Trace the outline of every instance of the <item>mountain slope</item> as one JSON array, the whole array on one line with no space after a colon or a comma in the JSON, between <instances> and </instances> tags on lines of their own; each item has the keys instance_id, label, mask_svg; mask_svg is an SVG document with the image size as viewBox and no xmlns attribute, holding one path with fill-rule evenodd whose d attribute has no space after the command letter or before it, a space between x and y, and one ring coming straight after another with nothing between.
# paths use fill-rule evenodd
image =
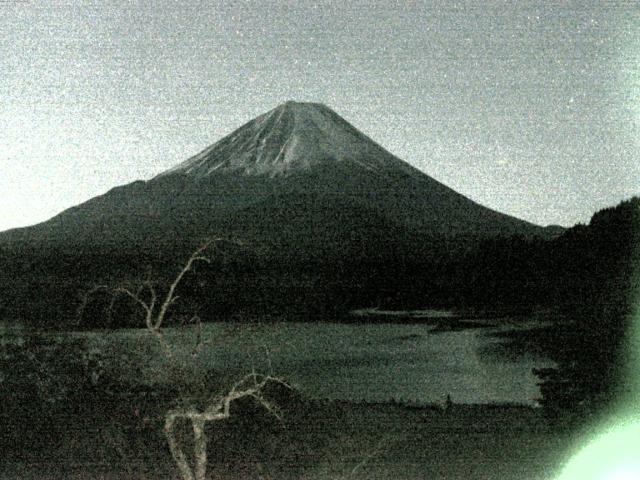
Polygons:
<instances>
[{"instance_id":1,"label":"mountain slope","mask_svg":"<svg viewBox=\"0 0 640 480\"><path fill-rule=\"evenodd\" d=\"M320 165L343 163L355 165L372 172L382 172L393 169L419 175L419 172L392 155L356 129L329 108L320 104L288 102L252 120L210 147L160 176L183 173L194 178L202 178L221 173L239 173L247 175L267 175L271 176L286 175L298 171L308 171Z\"/></svg>"},{"instance_id":2,"label":"mountain slope","mask_svg":"<svg viewBox=\"0 0 640 480\"><path fill-rule=\"evenodd\" d=\"M335 228L350 231L362 227L362 215L383 219L397 230L407 230L417 235L447 237L489 237L514 234L552 236L557 233L484 207L466 198L394 156L356 129L324 105L288 102L246 124L192 158L146 182L137 182L117 188L62 213L43 224L0 234L0 243L34 243L42 245L87 246L101 244L129 247L200 238L212 232L224 233L231 228L265 242L279 235L280 231L256 231L254 218L261 210L284 216L304 203L309 204L311 195L319 205L328 198L340 199L343 223L325 226L327 236ZM350 218L361 220L351 225ZM372 220L371 225L379 225L379 220ZM316 224L316 231L324 227Z\"/></svg>"}]
</instances>

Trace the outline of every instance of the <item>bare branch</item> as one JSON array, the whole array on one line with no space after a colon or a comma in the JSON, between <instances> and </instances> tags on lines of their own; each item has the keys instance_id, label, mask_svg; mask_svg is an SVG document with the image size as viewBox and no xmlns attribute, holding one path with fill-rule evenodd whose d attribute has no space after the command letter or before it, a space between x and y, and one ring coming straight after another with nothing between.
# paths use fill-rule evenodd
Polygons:
<instances>
[{"instance_id":1,"label":"bare branch","mask_svg":"<svg viewBox=\"0 0 640 480\"><path fill-rule=\"evenodd\" d=\"M113 315L113 311L115 307L115 303L117 298L117 295L113 294L112 296L111 294L111 299L109 305L107 309L107 324L110 325L112 324Z\"/></svg>"},{"instance_id":2,"label":"bare branch","mask_svg":"<svg viewBox=\"0 0 640 480\"><path fill-rule=\"evenodd\" d=\"M194 464L195 478L198 480L205 479L207 464L207 438L204 430L205 426L205 419L201 418L192 418L192 424L194 436L194 454L195 466Z\"/></svg>"},{"instance_id":3,"label":"bare branch","mask_svg":"<svg viewBox=\"0 0 640 480\"><path fill-rule=\"evenodd\" d=\"M110 287L103 285L96 285L81 295L81 301L76 311L76 322L78 326L81 323L83 319L84 312L92 296L99 291L110 292Z\"/></svg>"},{"instance_id":4,"label":"bare branch","mask_svg":"<svg viewBox=\"0 0 640 480\"><path fill-rule=\"evenodd\" d=\"M168 309L176 301L175 291L182 280L185 274L191 270L194 263L200 261L210 263L210 259L203 255L203 253L214 241L218 241L221 239L214 239L206 242L192 254L184 266L180 271L170 286L167 294L160 308L160 310L154 322L154 328L158 329L161 327Z\"/></svg>"},{"instance_id":5,"label":"bare branch","mask_svg":"<svg viewBox=\"0 0 640 480\"><path fill-rule=\"evenodd\" d=\"M141 298L139 294L131 292L128 288L120 286L114 289L114 293L123 293L129 297L137 303L144 309L145 313L145 322L148 328L152 325L153 309L156 299L155 289L151 288L152 296L152 301L148 304L143 300Z\"/></svg>"},{"instance_id":6,"label":"bare branch","mask_svg":"<svg viewBox=\"0 0 640 480\"><path fill-rule=\"evenodd\" d=\"M269 365L269 375L259 375L255 371L239 379L225 394L212 398L203 410L199 410L194 407L187 407L174 409L166 413L164 430L171 454L178 468L182 480L205 480L207 463L207 441L205 426L207 422L229 419L232 402L245 398L251 398L279 420L281 417L276 406L263 395L264 388L271 383L277 383L292 388L288 383L272 375L271 359L267 350L267 358ZM165 296L159 299L155 284L149 279L138 284L135 290L125 285L121 285L114 288L100 285L86 293L78 310L79 320L89 301L90 296L99 290L103 290L112 294L109 312L111 316L117 296L121 294L127 296L145 311L145 324L148 331L155 336L166 351L168 357L175 360L171 346L164 337L162 327L169 309L180 298L176 291L186 274L192 270L196 262L212 263L204 252L223 241L243 246L241 242L226 240L219 237L210 239L194 251L172 281ZM175 433L176 422L181 419L190 420L193 431L194 446L193 455L193 467L189 465L187 457L181 447ZM194 323L196 330L195 344L191 353L195 356L204 346L202 322L198 315L193 315L187 323Z\"/></svg>"},{"instance_id":7,"label":"bare branch","mask_svg":"<svg viewBox=\"0 0 640 480\"><path fill-rule=\"evenodd\" d=\"M165 431L172 455L181 473L183 480L204 480L206 472L206 437L204 433L204 427L207 422L226 420L230 417L230 407L233 402L246 397L252 398L266 410L277 418L282 419L276 407L263 396L262 392L265 386L270 383L278 383L290 388L289 384L281 379L271 376L262 376L253 372L239 379L225 395L214 398L203 411L199 411L193 407L173 410L167 413L165 421ZM190 469L185 455L177 441L173 430L175 421L180 418L191 420L194 433L194 469Z\"/></svg>"},{"instance_id":8,"label":"bare branch","mask_svg":"<svg viewBox=\"0 0 640 480\"><path fill-rule=\"evenodd\" d=\"M178 417L173 415L167 415L165 418L164 432L167 439L172 456L177 465L183 480L195 480L195 477L189 465L185 455L178 444L174 431L175 423Z\"/></svg>"}]
</instances>

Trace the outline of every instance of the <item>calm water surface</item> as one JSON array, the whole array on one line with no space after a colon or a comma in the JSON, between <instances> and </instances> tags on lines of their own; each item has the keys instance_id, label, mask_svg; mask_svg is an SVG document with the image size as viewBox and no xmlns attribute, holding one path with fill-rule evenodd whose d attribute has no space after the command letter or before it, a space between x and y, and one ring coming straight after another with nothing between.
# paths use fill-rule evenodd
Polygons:
<instances>
[{"instance_id":1,"label":"calm water surface","mask_svg":"<svg viewBox=\"0 0 640 480\"><path fill-rule=\"evenodd\" d=\"M554 365L550 360L524 354L506 357L487 354L487 350L505 340L493 337L492 333L534 327L534 323L439 332L431 325L367 324L355 325L328 323L275 323L253 328L231 328L224 324L209 324L204 326L205 346L197 356L192 355L195 330L166 330L167 338L179 353L177 359L184 363L184 377L196 380L207 370L241 375L254 369L258 372L272 372L287 379L312 397L375 401L397 400L420 403L442 402L448 394L458 403L514 402L532 404L539 395L536 378L530 369ZM86 337L92 349L102 351L123 375L140 382L162 381L167 364L166 356L155 340L145 330L120 330L111 332L84 332L65 335ZM0 336L18 338L21 330L0 325Z\"/></svg>"}]
</instances>

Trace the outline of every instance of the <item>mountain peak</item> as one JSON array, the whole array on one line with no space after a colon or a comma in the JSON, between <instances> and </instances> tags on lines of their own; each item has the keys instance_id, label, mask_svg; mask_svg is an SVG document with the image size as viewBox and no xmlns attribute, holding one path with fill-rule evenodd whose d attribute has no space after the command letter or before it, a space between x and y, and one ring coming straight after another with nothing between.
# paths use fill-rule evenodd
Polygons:
<instances>
[{"instance_id":1,"label":"mountain peak","mask_svg":"<svg viewBox=\"0 0 640 480\"><path fill-rule=\"evenodd\" d=\"M328 109L330 108L321 103L313 102L301 102L293 100L287 100L273 110L286 109L304 109L308 108L310 109L314 108L319 109Z\"/></svg>"},{"instance_id":2,"label":"mountain peak","mask_svg":"<svg viewBox=\"0 0 640 480\"><path fill-rule=\"evenodd\" d=\"M395 157L358 130L327 106L319 103L287 101L244 125L201 152L159 176L182 174L196 178L203 178L222 173L229 174L279 176L307 170L337 162L346 163L370 170L399 169L409 172L415 169Z\"/></svg>"},{"instance_id":3,"label":"mountain peak","mask_svg":"<svg viewBox=\"0 0 640 480\"><path fill-rule=\"evenodd\" d=\"M322 103L312 102L303 102L292 100L288 100L283 103L279 105L267 113L274 112L281 112L285 111L302 114L307 113L314 111L318 112L321 111L330 112L337 115L331 108L326 105Z\"/></svg>"}]
</instances>

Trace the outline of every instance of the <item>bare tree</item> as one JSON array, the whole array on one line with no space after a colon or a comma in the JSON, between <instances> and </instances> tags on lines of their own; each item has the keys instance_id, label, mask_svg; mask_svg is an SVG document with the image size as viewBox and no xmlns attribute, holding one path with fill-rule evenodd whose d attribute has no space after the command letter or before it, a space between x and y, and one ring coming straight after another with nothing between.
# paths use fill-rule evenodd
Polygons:
<instances>
[{"instance_id":1,"label":"bare tree","mask_svg":"<svg viewBox=\"0 0 640 480\"><path fill-rule=\"evenodd\" d=\"M280 418L277 408L265 398L263 394L266 386L270 384L278 384L291 388L284 380L270 375L263 375L253 372L239 379L225 394L213 397L202 410L194 406L172 409L165 414L164 431L172 457L178 468L182 480L205 480L207 465L207 438L205 432L206 422L222 421L230 417L232 403L243 398L251 398L273 415ZM226 240L220 238L215 238L209 240L193 252L171 283L164 297L159 295L156 283L148 279L140 283L136 289L126 286L110 287L106 285L96 285L83 296L78 311L79 322L91 296L100 291L104 291L112 295L108 309L108 315L112 315L117 295L125 295L141 307L145 315L144 319L146 328L161 344L170 359L175 360L171 345L166 341L162 330L170 308L179 298L175 291L187 273L192 270L196 262L212 263L205 253L212 245ZM191 422L194 443L193 467L189 462L186 455L175 434L176 422L181 419ZM197 355L204 344L201 320L195 315L188 321L197 325L197 338L192 354Z\"/></svg>"},{"instance_id":2,"label":"bare tree","mask_svg":"<svg viewBox=\"0 0 640 480\"><path fill-rule=\"evenodd\" d=\"M207 466L207 438L204 431L206 422L221 421L230 417L231 404L235 401L245 398L252 398L277 418L281 418L276 407L263 396L264 388L270 383L277 383L291 388L287 383L277 377L260 375L253 372L235 383L228 392L215 398L202 410L193 407L170 410L165 417L164 432L167 438L172 456L178 467L183 480L204 480ZM185 419L190 421L193 429L194 447L194 454L193 469L189 464L187 458L177 440L174 431L177 419Z\"/></svg>"},{"instance_id":3,"label":"bare tree","mask_svg":"<svg viewBox=\"0 0 640 480\"><path fill-rule=\"evenodd\" d=\"M164 298L159 298L156 282L147 279L140 283L135 290L129 286L121 285L114 287L103 285L97 285L84 294L78 310L78 322L82 321L82 316L92 295L100 291L111 293L111 299L106 313L111 317L118 295L126 295L142 308L145 314L144 322L147 330L155 336L171 355L171 349L169 345L164 339L162 332L162 327L171 306L180 298L176 293L177 288L187 274L193 267L196 262L211 263L211 260L203 253L214 244L224 240L221 238L215 238L207 241L200 247L193 252L171 283ZM199 317L195 314L190 321L199 323Z\"/></svg>"}]
</instances>

